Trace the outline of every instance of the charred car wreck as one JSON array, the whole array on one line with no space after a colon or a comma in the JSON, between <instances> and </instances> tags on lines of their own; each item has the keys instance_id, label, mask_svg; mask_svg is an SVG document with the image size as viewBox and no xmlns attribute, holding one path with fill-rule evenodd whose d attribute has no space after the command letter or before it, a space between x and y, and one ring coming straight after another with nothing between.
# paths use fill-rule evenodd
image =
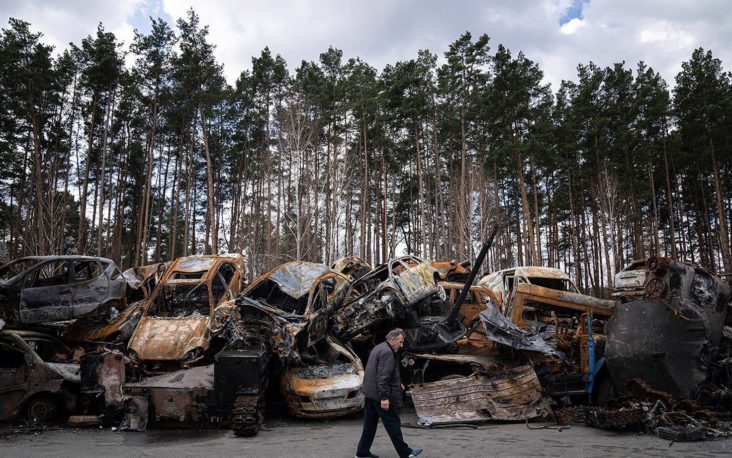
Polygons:
<instances>
[{"instance_id":1,"label":"charred car wreck","mask_svg":"<svg viewBox=\"0 0 732 458\"><path fill-rule=\"evenodd\" d=\"M111 307L123 308L125 304L126 282L114 262L108 259L82 256L36 256L18 259L0 267L0 316L5 322L23 324L62 321L89 316L100 316L106 314Z\"/></svg>"}]
</instances>

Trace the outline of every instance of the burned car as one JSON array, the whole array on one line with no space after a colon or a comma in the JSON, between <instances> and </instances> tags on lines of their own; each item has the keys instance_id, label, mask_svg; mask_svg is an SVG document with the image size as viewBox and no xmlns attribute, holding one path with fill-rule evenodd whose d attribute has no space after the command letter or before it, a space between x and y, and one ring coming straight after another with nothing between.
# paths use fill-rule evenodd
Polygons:
<instances>
[{"instance_id":1,"label":"burned car","mask_svg":"<svg viewBox=\"0 0 732 458\"><path fill-rule=\"evenodd\" d=\"M58 340L41 332L14 330L2 330L0 334L0 395L3 399L0 403L0 421L23 415L34 421L47 422L55 419L63 410L71 410L75 407L79 391L80 377L79 364L72 361L72 352Z\"/></svg>"},{"instance_id":2,"label":"burned car","mask_svg":"<svg viewBox=\"0 0 732 458\"><path fill-rule=\"evenodd\" d=\"M218 348L212 348L211 343L225 327L229 320L237 320L231 300L239 294L243 277L244 263L240 255L211 255L180 258L172 262L147 300L136 328L128 344L129 357L138 367L148 372L158 373L188 367L213 354Z\"/></svg>"},{"instance_id":3,"label":"burned car","mask_svg":"<svg viewBox=\"0 0 732 458\"><path fill-rule=\"evenodd\" d=\"M276 364L280 367L275 372L280 373L280 390L287 403L288 409L293 415L304 418L332 418L356 412L363 407L364 397L362 390L364 372L361 362L351 349L329 333L329 318L345 299L350 287L350 278L330 269L326 265L303 262L291 262L279 266L256 280L248 287L237 301L244 321L245 334L252 340L267 340L267 345L277 356Z\"/></svg>"},{"instance_id":4,"label":"burned car","mask_svg":"<svg viewBox=\"0 0 732 458\"><path fill-rule=\"evenodd\" d=\"M101 316L108 312L111 307L120 307L125 304L126 282L114 262L105 258L81 256L33 256L18 259L0 267L0 316L8 323L14 322L22 324L62 321L88 316Z\"/></svg>"},{"instance_id":5,"label":"burned car","mask_svg":"<svg viewBox=\"0 0 732 458\"><path fill-rule=\"evenodd\" d=\"M494 290L495 308L489 308L480 315L488 339L516 350L526 351L535 366L544 387L555 398L567 398L586 399L601 404L606 402L612 391L612 382L608 376L604 353L608 321L615 313L615 302L581 294L565 272L553 268L526 266L494 272L484 277L478 284Z\"/></svg>"},{"instance_id":6,"label":"burned car","mask_svg":"<svg viewBox=\"0 0 732 458\"><path fill-rule=\"evenodd\" d=\"M376 267L372 271L353 282L346 303L332 317L332 332L344 340L350 340L366 331L373 332L384 322L399 322L404 327L419 327L418 317L424 315L435 315L435 306L439 309L440 305L433 304L433 300L444 301L445 297L444 291L437 283L435 269L427 262L415 256L402 256Z\"/></svg>"}]
</instances>

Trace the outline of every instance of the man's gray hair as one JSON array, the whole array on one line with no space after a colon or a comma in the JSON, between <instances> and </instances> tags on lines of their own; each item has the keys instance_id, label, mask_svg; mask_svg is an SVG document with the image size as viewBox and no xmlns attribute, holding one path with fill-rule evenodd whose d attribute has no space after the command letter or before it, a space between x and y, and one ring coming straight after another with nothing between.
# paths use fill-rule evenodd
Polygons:
<instances>
[{"instance_id":1,"label":"man's gray hair","mask_svg":"<svg viewBox=\"0 0 732 458\"><path fill-rule=\"evenodd\" d=\"M405 332L400 328L393 328L386 336L386 340L392 340L396 339L401 336L405 336Z\"/></svg>"}]
</instances>

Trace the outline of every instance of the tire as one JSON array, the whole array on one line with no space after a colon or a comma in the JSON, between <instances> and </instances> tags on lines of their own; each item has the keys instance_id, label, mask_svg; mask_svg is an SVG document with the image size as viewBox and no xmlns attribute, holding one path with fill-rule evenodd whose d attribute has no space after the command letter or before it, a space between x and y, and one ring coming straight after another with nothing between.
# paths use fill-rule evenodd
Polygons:
<instances>
[{"instance_id":1,"label":"tire","mask_svg":"<svg viewBox=\"0 0 732 458\"><path fill-rule=\"evenodd\" d=\"M604 376L602 376L597 387L595 399L595 404L602 407L606 406L612 401L617 398L617 392L611 379L606 373Z\"/></svg>"},{"instance_id":2,"label":"tire","mask_svg":"<svg viewBox=\"0 0 732 458\"><path fill-rule=\"evenodd\" d=\"M233 411L232 426L232 430L237 437L253 437L257 435L262 426L264 417L264 407L262 398L258 395L240 395L235 399Z\"/></svg>"},{"instance_id":3,"label":"tire","mask_svg":"<svg viewBox=\"0 0 732 458\"><path fill-rule=\"evenodd\" d=\"M48 396L41 396L33 399L29 402L26 408L27 418L32 421L38 423L46 423L50 422L56 418L59 412L59 406L57 400L54 399Z\"/></svg>"}]
</instances>

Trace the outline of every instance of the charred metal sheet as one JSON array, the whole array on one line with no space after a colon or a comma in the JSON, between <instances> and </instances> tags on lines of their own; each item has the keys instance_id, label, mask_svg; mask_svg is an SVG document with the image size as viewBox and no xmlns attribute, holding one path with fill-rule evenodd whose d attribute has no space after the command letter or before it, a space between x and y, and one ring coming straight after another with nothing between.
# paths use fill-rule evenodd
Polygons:
<instances>
[{"instance_id":1,"label":"charred metal sheet","mask_svg":"<svg viewBox=\"0 0 732 458\"><path fill-rule=\"evenodd\" d=\"M470 376L416 385L411 388L412 397L416 412L421 423L429 425L433 424L479 422L491 420L521 420L547 416L550 412L548 399L543 396L540 383L531 365L525 365L505 372L492 374L474 374Z\"/></svg>"},{"instance_id":2,"label":"charred metal sheet","mask_svg":"<svg viewBox=\"0 0 732 458\"><path fill-rule=\"evenodd\" d=\"M565 358L563 354L547 342L537 333L529 332L520 328L506 318L494 306L490 306L479 314L484 327L485 334L487 338L496 342L518 350L526 350L540 353L561 359Z\"/></svg>"},{"instance_id":3,"label":"charred metal sheet","mask_svg":"<svg viewBox=\"0 0 732 458\"><path fill-rule=\"evenodd\" d=\"M456 282L464 283L468 277L470 270L470 262L468 261L462 263L458 263L455 261L434 261L430 264L437 272L441 281Z\"/></svg>"},{"instance_id":4,"label":"charred metal sheet","mask_svg":"<svg viewBox=\"0 0 732 458\"><path fill-rule=\"evenodd\" d=\"M122 390L122 386L125 381L125 362L126 358L118 351L113 351L106 350L96 353L90 353L83 355L80 362L81 374L81 389L82 393L99 396L103 396L105 408L122 408L124 401Z\"/></svg>"},{"instance_id":5,"label":"charred metal sheet","mask_svg":"<svg viewBox=\"0 0 732 458\"><path fill-rule=\"evenodd\" d=\"M518 284L515 289L509 309L511 316L511 320L515 323L519 324L523 321L522 314L523 305L531 302L559 307L563 309L568 309L583 313L591 313L596 316L609 317L615 313L615 305L613 301L609 301L578 293L556 290L540 286L529 284Z\"/></svg>"},{"instance_id":6,"label":"charred metal sheet","mask_svg":"<svg viewBox=\"0 0 732 458\"><path fill-rule=\"evenodd\" d=\"M148 378L140 382L128 383L123 386L124 393L133 398L147 398L150 419L159 424L164 425L168 424L194 426L199 424L208 418L207 411L214 385L214 369L213 365L195 367Z\"/></svg>"}]
</instances>

